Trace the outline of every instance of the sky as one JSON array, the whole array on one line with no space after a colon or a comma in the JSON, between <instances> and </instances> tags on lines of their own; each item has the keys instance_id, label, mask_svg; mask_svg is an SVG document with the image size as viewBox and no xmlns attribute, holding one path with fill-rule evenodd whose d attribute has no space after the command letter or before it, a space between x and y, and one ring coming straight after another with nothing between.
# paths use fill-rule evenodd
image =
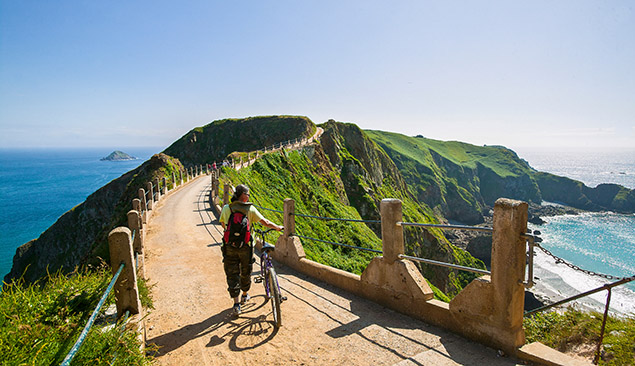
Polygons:
<instances>
[{"instance_id":1,"label":"sky","mask_svg":"<svg viewBox=\"0 0 635 366\"><path fill-rule=\"evenodd\" d=\"M437 139L520 148L635 148L635 3L631 1L402 1L294 0L246 1L30 1L0 0L0 148L31 147L111 147L144 146L165 148L188 131L219 119L266 115L303 115L320 124L330 119L357 124L360 128L382 130Z\"/></svg>"}]
</instances>

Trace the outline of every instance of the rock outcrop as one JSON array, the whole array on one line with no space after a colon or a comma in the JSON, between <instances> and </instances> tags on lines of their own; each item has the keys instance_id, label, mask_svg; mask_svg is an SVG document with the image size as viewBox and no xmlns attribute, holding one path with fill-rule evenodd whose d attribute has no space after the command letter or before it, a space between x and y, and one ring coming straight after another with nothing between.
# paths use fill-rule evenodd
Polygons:
<instances>
[{"instance_id":1,"label":"rock outcrop","mask_svg":"<svg viewBox=\"0 0 635 366\"><path fill-rule=\"evenodd\" d=\"M536 172L535 176L543 196L544 200L565 204L580 209L592 211L599 211L608 210L623 213L631 213L635 212L635 190L630 190L622 186L614 184L601 184L594 188L591 188L578 181L569 178L557 176L549 173Z\"/></svg>"},{"instance_id":2,"label":"rock outcrop","mask_svg":"<svg viewBox=\"0 0 635 366\"><path fill-rule=\"evenodd\" d=\"M310 137L314 134L316 127L307 117L293 116L267 116L265 117L252 117L240 119L228 119L215 121L207 125L193 129L167 148L164 153L177 158L186 166L205 163L220 162L233 152L244 152L255 151L279 143L298 138Z\"/></svg>"},{"instance_id":3,"label":"rock outcrop","mask_svg":"<svg viewBox=\"0 0 635 366\"><path fill-rule=\"evenodd\" d=\"M99 159L102 161L122 161L137 160L137 158L130 155L124 152L117 150L115 151L114 151L106 157Z\"/></svg>"}]
</instances>

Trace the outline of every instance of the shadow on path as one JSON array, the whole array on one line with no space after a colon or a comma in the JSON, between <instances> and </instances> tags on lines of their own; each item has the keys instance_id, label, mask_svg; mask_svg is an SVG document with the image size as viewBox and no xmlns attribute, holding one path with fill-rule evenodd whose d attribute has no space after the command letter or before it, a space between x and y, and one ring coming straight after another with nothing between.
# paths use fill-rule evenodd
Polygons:
<instances>
[{"instance_id":1,"label":"shadow on path","mask_svg":"<svg viewBox=\"0 0 635 366\"><path fill-rule=\"evenodd\" d=\"M395 312L380 305L352 294L314 278L301 274L290 268L276 263L276 267L280 280L280 285L284 293L301 301L339 325L325 333L334 338L343 338L354 334L369 342L390 352L402 359L407 359L414 365L424 365L418 361L394 348L395 341L382 343L382 337L371 338L364 334L364 329L371 326L377 327L403 342L409 342L423 348L420 352L424 352L426 356L441 360L449 361L464 365L477 365L481 363L491 365L513 365L517 364L511 359L498 357L495 350L463 338L443 329ZM308 301L302 292L306 292L332 305L353 315L358 319L351 321L342 321L318 306L312 301ZM350 303L350 309L340 305L307 287L299 281L294 280L294 276L304 281L337 295ZM400 330L422 330L431 335L430 342L420 339L416 339ZM284 308L282 312L284 317Z\"/></svg>"},{"instance_id":2,"label":"shadow on path","mask_svg":"<svg viewBox=\"0 0 635 366\"><path fill-rule=\"evenodd\" d=\"M187 325L146 341L150 349L156 346L157 350L151 355L157 358L165 355L183 346L193 340L215 333L211 337L206 347L215 347L229 340L229 349L237 352L259 347L274 338L278 331L275 327L273 321L266 320L266 315L249 316L249 314L261 308L267 301L263 301L257 306L255 301L259 298L265 299L263 295L253 297L250 303L246 304L245 309L239 317L234 316L232 309L227 309L201 322Z\"/></svg>"}]
</instances>

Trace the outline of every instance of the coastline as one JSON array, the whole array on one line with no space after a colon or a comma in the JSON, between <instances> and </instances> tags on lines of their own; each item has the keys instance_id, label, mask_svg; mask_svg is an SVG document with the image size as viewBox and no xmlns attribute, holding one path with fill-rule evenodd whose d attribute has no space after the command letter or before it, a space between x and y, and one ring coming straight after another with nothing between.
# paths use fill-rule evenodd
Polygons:
<instances>
[{"instance_id":1,"label":"coastline","mask_svg":"<svg viewBox=\"0 0 635 366\"><path fill-rule=\"evenodd\" d=\"M597 276L589 275L571 268L562 263L558 263L539 248L534 249L534 280L535 284L532 288L528 289L538 300L547 305L619 280L620 279L610 280ZM529 229L540 231L542 226L551 218L556 217L563 218L584 215L599 215L606 214L619 215L612 212L590 212L573 208L553 202L543 202L541 206L535 205L533 214L540 219L529 224ZM612 289L612 295L609 312L613 315L621 317L630 316L635 316L635 292L625 284ZM584 311L604 312L608 292L604 290L557 307L562 309L571 306ZM551 238L547 234L547 241ZM581 265L579 267L589 270ZM574 264L575 261L567 261Z\"/></svg>"},{"instance_id":2,"label":"coastline","mask_svg":"<svg viewBox=\"0 0 635 366\"><path fill-rule=\"evenodd\" d=\"M553 271L551 267L538 264L541 261L535 259L534 266L534 271L535 285L526 291L531 292L541 302L546 305L554 303L586 291L600 287L611 282L607 280L603 280L582 274L577 275L572 273L564 274ZM624 317L629 316L635 316L635 292L623 286L618 286L613 289L609 312L614 316ZM579 310L599 312L602 313L605 309L607 294L606 290L599 292L557 307L554 309L564 309L572 305ZM544 254L537 253L536 257L540 258L541 256L548 257Z\"/></svg>"}]
</instances>

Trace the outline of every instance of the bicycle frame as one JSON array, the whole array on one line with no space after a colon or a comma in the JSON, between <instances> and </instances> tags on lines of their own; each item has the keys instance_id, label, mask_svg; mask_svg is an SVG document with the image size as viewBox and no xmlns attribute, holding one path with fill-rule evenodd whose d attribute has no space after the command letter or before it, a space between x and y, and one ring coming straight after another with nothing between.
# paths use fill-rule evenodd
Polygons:
<instances>
[{"instance_id":1,"label":"bicycle frame","mask_svg":"<svg viewBox=\"0 0 635 366\"><path fill-rule=\"evenodd\" d=\"M280 295L281 293L275 269L272 262L270 251L274 250L274 247L267 243L266 244L265 235L273 229L270 229L266 231L256 230L256 233L260 234L262 242L262 252L260 257L261 275L261 279L265 288L266 301L271 300L275 328L281 326L281 313L280 304L286 298Z\"/></svg>"},{"instance_id":2,"label":"bicycle frame","mask_svg":"<svg viewBox=\"0 0 635 366\"><path fill-rule=\"evenodd\" d=\"M268 274L269 270L273 265L271 260L271 256L269 255L268 251L263 250L260 258L261 276L263 277L263 281L265 285L265 292L268 300L271 298L271 290L270 285L268 279Z\"/></svg>"}]
</instances>

